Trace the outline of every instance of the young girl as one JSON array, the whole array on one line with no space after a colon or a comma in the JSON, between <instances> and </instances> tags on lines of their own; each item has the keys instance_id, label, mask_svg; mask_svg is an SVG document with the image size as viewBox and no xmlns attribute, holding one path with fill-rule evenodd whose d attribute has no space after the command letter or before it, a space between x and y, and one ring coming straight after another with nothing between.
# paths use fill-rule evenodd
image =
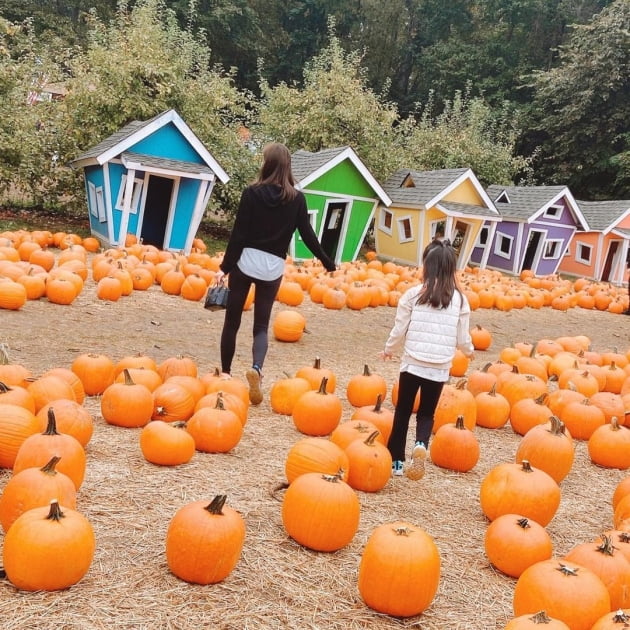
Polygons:
<instances>
[{"instance_id":1,"label":"young girl","mask_svg":"<svg viewBox=\"0 0 630 630\"><path fill-rule=\"evenodd\" d=\"M410 479L420 479L424 474L424 464L434 421L434 415L444 384L448 379L453 358L457 347L467 356L472 358L474 349L469 330L470 307L466 298L456 287L456 254L449 241L435 239L423 251L423 283L407 290L399 300L394 324L381 356L385 361L393 358L394 354L402 349L399 383L398 399L394 414L393 427L388 446L393 460L392 471L395 476L403 475L405 456L405 447L409 423L416 395L420 389L420 403L416 418L416 439L412 454L412 464L405 472Z\"/></svg>"},{"instance_id":2,"label":"young girl","mask_svg":"<svg viewBox=\"0 0 630 630\"><path fill-rule=\"evenodd\" d=\"M263 148L263 160L258 179L243 191L234 224L216 280L220 282L224 274L229 274L229 292L220 344L222 371L225 378L229 378L244 306L251 284L255 287L252 357L252 367L246 374L249 386L249 396L252 404L259 404L263 398L261 390L262 369L268 346L268 329L273 304L284 274L285 259L291 239L296 229L311 252L319 258L328 271L335 271L336 265L322 248L311 225L304 194L296 189L291 167L291 156L287 147L279 143L270 143Z\"/></svg>"}]
</instances>

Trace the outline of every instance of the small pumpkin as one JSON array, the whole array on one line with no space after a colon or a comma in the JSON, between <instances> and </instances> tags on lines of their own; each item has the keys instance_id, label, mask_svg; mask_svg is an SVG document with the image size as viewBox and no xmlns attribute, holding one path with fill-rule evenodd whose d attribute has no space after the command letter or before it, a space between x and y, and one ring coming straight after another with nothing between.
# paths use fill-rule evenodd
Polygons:
<instances>
[{"instance_id":1,"label":"small pumpkin","mask_svg":"<svg viewBox=\"0 0 630 630\"><path fill-rule=\"evenodd\" d=\"M135 384L130 375L128 369L123 369L124 383L115 382L105 389L101 398L101 413L106 422L111 425L129 428L145 426L151 419L154 412L154 393L142 384Z\"/></svg>"},{"instance_id":2,"label":"small pumpkin","mask_svg":"<svg viewBox=\"0 0 630 630\"><path fill-rule=\"evenodd\" d=\"M170 466L176 466L186 463L191 460L195 452L195 441L191 434L186 431L186 422L180 422L168 423L159 420L148 423L141 431L139 440L142 453L145 459L149 462L157 465Z\"/></svg>"},{"instance_id":3,"label":"small pumpkin","mask_svg":"<svg viewBox=\"0 0 630 630\"><path fill-rule=\"evenodd\" d=\"M387 385L385 379L380 375L370 370L369 366L365 364L362 373L353 375L349 380L346 389L346 396L349 403L354 407L360 407L373 404L379 394L384 398L387 396Z\"/></svg>"},{"instance_id":4,"label":"small pumpkin","mask_svg":"<svg viewBox=\"0 0 630 630\"><path fill-rule=\"evenodd\" d=\"M332 475L337 474L340 470L342 479L347 480L349 468L349 460L345 450L330 440L319 437L306 437L296 442L290 449L285 460L285 474L290 485L298 476L310 472Z\"/></svg>"},{"instance_id":5,"label":"small pumpkin","mask_svg":"<svg viewBox=\"0 0 630 630\"><path fill-rule=\"evenodd\" d=\"M318 390L310 390L301 395L296 401L292 411L292 417L295 427L302 433L312 436L320 436L329 435L338 425L342 416L342 402L336 394L327 392L327 378L323 377Z\"/></svg>"},{"instance_id":6,"label":"small pumpkin","mask_svg":"<svg viewBox=\"0 0 630 630\"><path fill-rule=\"evenodd\" d=\"M348 479L348 483L352 488L365 492L376 492L384 488L391 477L392 458L388 448L376 439L379 434L378 430L374 430L367 438L352 441L345 449L349 460L350 468Z\"/></svg>"},{"instance_id":7,"label":"small pumpkin","mask_svg":"<svg viewBox=\"0 0 630 630\"><path fill-rule=\"evenodd\" d=\"M296 342L300 340L306 328L306 319L302 314L296 311L286 310L282 310L277 313L272 324L272 328L275 339L284 342Z\"/></svg>"},{"instance_id":8,"label":"small pumpkin","mask_svg":"<svg viewBox=\"0 0 630 630\"><path fill-rule=\"evenodd\" d=\"M468 472L477 464L480 454L479 443L473 431L465 427L464 416L458 416L454 424L444 424L436 432L431 445L431 461L439 467L458 472Z\"/></svg>"}]
</instances>

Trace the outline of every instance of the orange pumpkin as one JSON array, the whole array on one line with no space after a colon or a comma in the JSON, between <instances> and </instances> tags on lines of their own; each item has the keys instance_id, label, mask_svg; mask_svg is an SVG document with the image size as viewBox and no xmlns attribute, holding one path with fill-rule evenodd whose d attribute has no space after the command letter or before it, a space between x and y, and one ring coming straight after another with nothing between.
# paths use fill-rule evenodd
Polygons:
<instances>
[{"instance_id":1,"label":"orange pumpkin","mask_svg":"<svg viewBox=\"0 0 630 630\"><path fill-rule=\"evenodd\" d=\"M182 422L169 423L161 421L152 421L142 429L139 440L142 453L147 461L156 465L175 466L187 463L193 456L195 452L195 443L191 434L186 431L186 423Z\"/></svg>"},{"instance_id":2,"label":"orange pumpkin","mask_svg":"<svg viewBox=\"0 0 630 630\"><path fill-rule=\"evenodd\" d=\"M320 436L329 435L338 425L342 415L342 406L341 401L336 394L326 392L327 379L323 376L319 390L310 390L301 395L296 401L292 410L292 417L295 427L302 433L312 436Z\"/></svg>"},{"instance_id":3,"label":"orange pumpkin","mask_svg":"<svg viewBox=\"0 0 630 630\"><path fill-rule=\"evenodd\" d=\"M362 373L356 374L349 379L346 389L346 396L349 403L354 407L362 407L373 403L379 394L385 399L387 392L387 385L385 380L381 375L372 372L366 363Z\"/></svg>"}]
</instances>

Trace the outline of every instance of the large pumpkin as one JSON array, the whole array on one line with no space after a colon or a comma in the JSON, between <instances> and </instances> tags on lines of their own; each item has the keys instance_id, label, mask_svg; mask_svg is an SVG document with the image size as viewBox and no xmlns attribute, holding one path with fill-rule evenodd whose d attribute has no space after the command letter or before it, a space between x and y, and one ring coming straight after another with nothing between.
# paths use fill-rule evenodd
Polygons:
<instances>
[{"instance_id":1,"label":"large pumpkin","mask_svg":"<svg viewBox=\"0 0 630 630\"><path fill-rule=\"evenodd\" d=\"M590 630L596 621L611 610L610 596L603 581L588 568L555 559L539 561L526 569L517 580L513 595L513 609L516 616L545 610L550 617L561 620L573 630Z\"/></svg>"},{"instance_id":2,"label":"large pumpkin","mask_svg":"<svg viewBox=\"0 0 630 630\"><path fill-rule=\"evenodd\" d=\"M282 519L285 528L290 537L303 546L318 551L336 551L350 543L358 529L360 513L360 503L354 490L342 479L340 474L332 475L324 475L317 473L305 473L296 478L290 485L285 494L282 506Z\"/></svg>"},{"instance_id":3,"label":"large pumpkin","mask_svg":"<svg viewBox=\"0 0 630 630\"><path fill-rule=\"evenodd\" d=\"M48 591L65 589L75 584L82 579L89 569L93 558L95 547L95 538L91 524L82 514L68 507L60 507L58 501L54 500L48 506L34 508L25 512L14 521L4 538L3 562L7 577L14 586L22 590L33 591L43 590Z\"/></svg>"},{"instance_id":4,"label":"large pumpkin","mask_svg":"<svg viewBox=\"0 0 630 630\"><path fill-rule=\"evenodd\" d=\"M481 482L480 491L480 499L482 511L491 521L503 514L510 513L520 514L533 520L545 527L552 519L560 505L560 490L558 484L546 473L539 469L532 468L528 461L525 460L519 464L515 463L500 463L490 470Z\"/></svg>"},{"instance_id":5,"label":"large pumpkin","mask_svg":"<svg viewBox=\"0 0 630 630\"><path fill-rule=\"evenodd\" d=\"M237 511L225 505L226 495L217 495L209 504L207 500L195 501L180 508L169 523L166 538L166 557L169 568L177 577L188 582L205 585L220 582L228 576L237 564L240 557L245 537L245 522Z\"/></svg>"},{"instance_id":6,"label":"large pumpkin","mask_svg":"<svg viewBox=\"0 0 630 630\"><path fill-rule=\"evenodd\" d=\"M441 561L439 551L432 538L423 530L407 522L398 521L377 526L372 532L363 550L359 567L358 588L362 598L369 607L379 612L398 617L408 617L421 614L433 601L439 585Z\"/></svg>"}]
</instances>

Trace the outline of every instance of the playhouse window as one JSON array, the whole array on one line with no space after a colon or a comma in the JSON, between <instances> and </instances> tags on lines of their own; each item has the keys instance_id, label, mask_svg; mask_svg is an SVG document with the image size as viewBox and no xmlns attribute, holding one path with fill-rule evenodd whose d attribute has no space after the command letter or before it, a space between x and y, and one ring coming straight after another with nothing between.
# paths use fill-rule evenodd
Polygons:
<instances>
[{"instance_id":1,"label":"playhouse window","mask_svg":"<svg viewBox=\"0 0 630 630\"><path fill-rule=\"evenodd\" d=\"M383 208L379 215L380 220L379 223L379 229L384 232L391 236L392 232L393 218L393 213Z\"/></svg>"},{"instance_id":2,"label":"playhouse window","mask_svg":"<svg viewBox=\"0 0 630 630\"><path fill-rule=\"evenodd\" d=\"M495 244L494 253L498 256L505 258L510 258L512 250L513 241L513 237L503 234L499 234L496 239Z\"/></svg>"},{"instance_id":3,"label":"playhouse window","mask_svg":"<svg viewBox=\"0 0 630 630\"><path fill-rule=\"evenodd\" d=\"M592 246L582 243L576 243L576 261L587 265L591 263L592 251Z\"/></svg>"},{"instance_id":4,"label":"playhouse window","mask_svg":"<svg viewBox=\"0 0 630 630\"><path fill-rule=\"evenodd\" d=\"M483 227L480 231L479 233L478 240L478 245L483 246L487 244L489 235L489 230L487 227Z\"/></svg>"},{"instance_id":5,"label":"playhouse window","mask_svg":"<svg viewBox=\"0 0 630 630\"><path fill-rule=\"evenodd\" d=\"M131 214L136 214L138 211L141 195L144 180L135 178L134 181L130 211ZM128 175L124 174L121 179L121 184L119 189L118 196L115 206L115 209L122 211L123 209L123 199Z\"/></svg>"},{"instance_id":6,"label":"playhouse window","mask_svg":"<svg viewBox=\"0 0 630 630\"><path fill-rule=\"evenodd\" d=\"M558 239L559 240L547 240L545 243L545 247L543 255L543 258L552 259L560 257L563 241Z\"/></svg>"},{"instance_id":7,"label":"playhouse window","mask_svg":"<svg viewBox=\"0 0 630 630\"><path fill-rule=\"evenodd\" d=\"M398 220L398 234L400 243L407 242L413 240L413 235L411 221L411 217L403 217Z\"/></svg>"},{"instance_id":8,"label":"playhouse window","mask_svg":"<svg viewBox=\"0 0 630 630\"><path fill-rule=\"evenodd\" d=\"M562 210L562 206L560 205L552 205L548 207L544 213L544 216L550 218L556 218L560 217Z\"/></svg>"},{"instance_id":9,"label":"playhouse window","mask_svg":"<svg viewBox=\"0 0 630 630\"><path fill-rule=\"evenodd\" d=\"M317 212L316 210L308 210L308 215L310 224L314 231L316 230L316 226Z\"/></svg>"},{"instance_id":10,"label":"playhouse window","mask_svg":"<svg viewBox=\"0 0 630 630\"><path fill-rule=\"evenodd\" d=\"M90 182L88 184L88 191L90 202L90 211L93 216L98 217L98 221L102 223L106 221L106 214L103 186L96 186Z\"/></svg>"}]
</instances>

